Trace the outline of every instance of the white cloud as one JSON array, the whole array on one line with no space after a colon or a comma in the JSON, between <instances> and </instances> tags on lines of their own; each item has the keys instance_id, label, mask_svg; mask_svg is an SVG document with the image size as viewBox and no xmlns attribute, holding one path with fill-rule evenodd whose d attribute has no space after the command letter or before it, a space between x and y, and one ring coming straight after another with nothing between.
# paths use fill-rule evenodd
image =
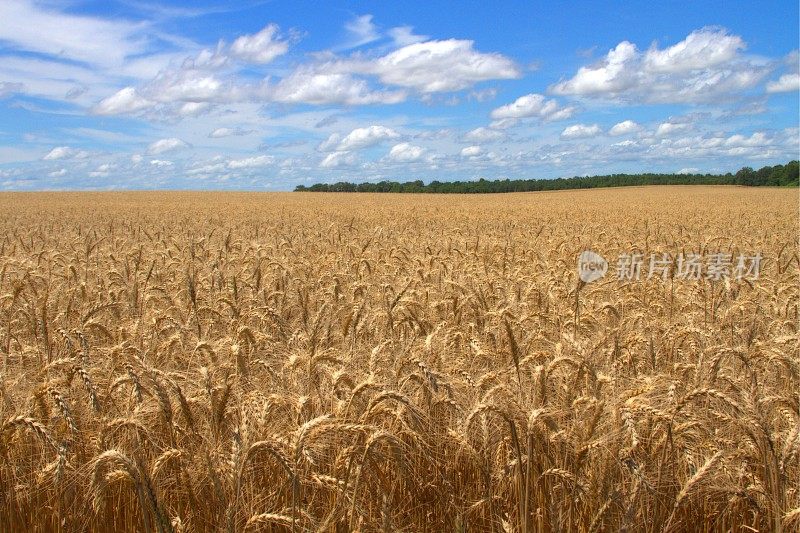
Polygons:
<instances>
[{"instance_id":1,"label":"white cloud","mask_svg":"<svg viewBox=\"0 0 800 533\"><path fill-rule=\"evenodd\" d=\"M764 132L758 131L753 133L748 137L740 134L736 134L729 137L725 140L725 146L730 147L761 147L773 144L773 140L768 137Z\"/></svg>"},{"instance_id":2,"label":"white cloud","mask_svg":"<svg viewBox=\"0 0 800 533\"><path fill-rule=\"evenodd\" d=\"M184 117L196 117L206 113L211 109L211 105L207 102L186 102L177 109L177 115Z\"/></svg>"},{"instance_id":3,"label":"white cloud","mask_svg":"<svg viewBox=\"0 0 800 533\"><path fill-rule=\"evenodd\" d=\"M778 80L771 81L767 83L766 90L769 93L792 92L800 91L800 73L790 73L782 75Z\"/></svg>"},{"instance_id":4,"label":"white cloud","mask_svg":"<svg viewBox=\"0 0 800 533\"><path fill-rule=\"evenodd\" d=\"M336 104L347 105L391 104L402 102L407 97L403 91L372 91L365 80L355 78L349 74L343 73L330 73L320 72L308 67L301 67L287 77L282 79L273 90L272 97L275 101L286 103L302 103L318 105Z\"/></svg>"},{"instance_id":5,"label":"white cloud","mask_svg":"<svg viewBox=\"0 0 800 533\"><path fill-rule=\"evenodd\" d=\"M338 151L329 153L318 165L322 168L336 168L353 166L356 162L356 158L354 154L346 151Z\"/></svg>"},{"instance_id":6,"label":"white cloud","mask_svg":"<svg viewBox=\"0 0 800 533\"><path fill-rule=\"evenodd\" d=\"M332 133L328 138L320 143L317 148L320 151L324 152L335 151L342 138L341 134L337 133Z\"/></svg>"},{"instance_id":7,"label":"white cloud","mask_svg":"<svg viewBox=\"0 0 800 533\"><path fill-rule=\"evenodd\" d=\"M174 162L166 160L152 159L154 160L150 160L150 164L153 166L161 168L161 167L165 167L172 166Z\"/></svg>"},{"instance_id":8,"label":"white cloud","mask_svg":"<svg viewBox=\"0 0 800 533\"><path fill-rule=\"evenodd\" d=\"M477 145L466 147L461 150L460 155L463 157L474 157L480 155L483 151L482 147Z\"/></svg>"},{"instance_id":9,"label":"white cloud","mask_svg":"<svg viewBox=\"0 0 800 533\"><path fill-rule=\"evenodd\" d=\"M602 131L597 124L588 125L582 124L576 124L565 128L560 135L561 138L567 140L585 138L590 138L599 135Z\"/></svg>"},{"instance_id":10,"label":"white cloud","mask_svg":"<svg viewBox=\"0 0 800 533\"><path fill-rule=\"evenodd\" d=\"M607 53L606 60L592 67L581 67L578 72L572 79L556 84L552 89L554 93L559 94L590 95L600 93L615 94L636 85L636 72L633 65L636 61L638 53L635 45L627 41L623 41Z\"/></svg>"},{"instance_id":11,"label":"white cloud","mask_svg":"<svg viewBox=\"0 0 800 533\"><path fill-rule=\"evenodd\" d=\"M84 159L89 156L89 153L85 151L79 150L66 146L60 146L53 149L41 158L44 160L78 159Z\"/></svg>"},{"instance_id":12,"label":"white cloud","mask_svg":"<svg viewBox=\"0 0 800 533\"><path fill-rule=\"evenodd\" d=\"M65 59L108 67L121 65L126 58L143 52L147 43L144 39L138 38L137 34L145 28L143 24L115 21L84 15L75 15L56 10L46 3L27 0L3 0L0 4L0 40L11 49L45 54Z\"/></svg>"},{"instance_id":13,"label":"white cloud","mask_svg":"<svg viewBox=\"0 0 800 533\"><path fill-rule=\"evenodd\" d=\"M613 136L617 136L624 135L636 132L641 130L641 126L634 121L630 120L626 120L616 124L609 130L609 134Z\"/></svg>"},{"instance_id":14,"label":"white cloud","mask_svg":"<svg viewBox=\"0 0 800 533\"><path fill-rule=\"evenodd\" d=\"M356 66L357 71L376 75L383 83L415 89L423 93L430 93L462 90L478 82L495 79L511 79L521 77L521 72L513 61L498 53L481 53L473 49L473 41L451 39L447 40L434 40L410 44L375 60Z\"/></svg>"},{"instance_id":15,"label":"white cloud","mask_svg":"<svg viewBox=\"0 0 800 533\"><path fill-rule=\"evenodd\" d=\"M46 160L55 160L62 159L70 157L74 154L75 150L71 148L66 146L54 148L47 154L41 159Z\"/></svg>"},{"instance_id":16,"label":"white cloud","mask_svg":"<svg viewBox=\"0 0 800 533\"><path fill-rule=\"evenodd\" d=\"M233 169L253 168L258 167L266 166L274 163L274 157L266 155L236 160L230 160L227 164L228 168Z\"/></svg>"},{"instance_id":17,"label":"white cloud","mask_svg":"<svg viewBox=\"0 0 800 533\"><path fill-rule=\"evenodd\" d=\"M464 135L463 139L470 142L480 143L500 141L507 138L507 136L504 132L494 129L483 127L479 127L468 132Z\"/></svg>"},{"instance_id":18,"label":"white cloud","mask_svg":"<svg viewBox=\"0 0 800 533\"><path fill-rule=\"evenodd\" d=\"M621 149L627 149L634 148L640 146L638 142L629 139L622 141L618 142L611 145L613 147Z\"/></svg>"},{"instance_id":19,"label":"white cloud","mask_svg":"<svg viewBox=\"0 0 800 533\"><path fill-rule=\"evenodd\" d=\"M515 119L534 117L549 121L566 119L572 116L576 110L574 107L561 107L556 100L551 99L549 100L540 94L533 93L520 97L512 103L495 109L491 113L491 118L496 120Z\"/></svg>"},{"instance_id":20,"label":"white cloud","mask_svg":"<svg viewBox=\"0 0 800 533\"><path fill-rule=\"evenodd\" d=\"M701 171L700 170L699 168L695 167L687 167L681 169L676 173L679 174L696 174Z\"/></svg>"},{"instance_id":21,"label":"white cloud","mask_svg":"<svg viewBox=\"0 0 800 533\"><path fill-rule=\"evenodd\" d=\"M484 53L474 50L472 41L455 39L421 41L423 36L414 35L409 27L396 27L389 32L401 47L385 55L371 58L366 54L357 54L341 59L329 50L315 54L313 62L301 64L274 82L267 78L255 79L249 69L228 60L234 58L256 63L267 63L288 50L288 43L277 38L277 26L270 24L257 34L239 37L229 48L221 40L216 49L205 49L179 63L174 57L147 82L136 86L126 86L94 105L93 112L99 115L140 114L160 120L196 116L208 112L213 104L256 103L271 102L295 104L358 106L376 104L394 104L406 100L409 88L423 94L423 99L433 93L466 89L481 81L518 78L522 73L512 60L498 53ZM351 33L359 37L358 42L367 43L379 38L369 15L356 18L351 25ZM62 95L74 87L74 82L65 80L55 89ZM475 93L474 98L492 97L495 93L493 89ZM159 61L168 59L165 53L159 55Z\"/></svg>"},{"instance_id":22,"label":"white cloud","mask_svg":"<svg viewBox=\"0 0 800 533\"><path fill-rule=\"evenodd\" d=\"M368 14L359 16L345 24L345 28L350 35L352 39L345 48L355 48L374 41L378 40L380 37L376 27L372 21L373 16Z\"/></svg>"},{"instance_id":23,"label":"white cloud","mask_svg":"<svg viewBox=\"0 0 800 533\"><path fill-rule=\"evenodd\" d=\"M656 130L655 135L659 137L670 135L684 131L690 128L691 124L684 122L673 122L670 121L659 124Z\"/></svg>"},{"instance_id":24,"label":"white cloud","mask_svg":"<svg viewBox=\"0 0 800 533\"><path fill-rule=\"evenodd\" d=\"M141 89L149 99L164 103L175 102L201 102L220 101L231 102L237 100L240 92L238 88L226 83L215 75L204 70L194 69L164 70L155 78Z\"/></svg>"},{"instance_id":25,"label":"white cloud","mask_svg":"<svg viewBox=\"0 0 800 533\"><path fill-rule=\"evenodd\" d=\"M272 61L277 57L284 54L288 51L288 43L275 39L279 28L273 24L269 24L258 33L250 35L244 35L236 39L232 44L230 48L230 55L249 62L264 64Z\"/></svg>"},{"instance_id":26,"label":"white cloud","mask_svg":"<svg viewBox=\"0 0 800 533\"><path fill-rule=\"evenodd\" d=\"M67 170L65 168L61 168L61 169L49 173L48 176L54 178L62 177L66 175L67 174Z\"/></svg>"},{"instance_id":27,"label":"white cloud","mask_svg":"<svg viewBox=\"0 0 800 533\"><path fill-rule=\"evenodd\" d=\"M421 147L405 142L394 145L387 156L388 160L396 162L413 162L419 160L424 154L425 150Z\"/></svg>"},{"instance_id":28,"label":"white cloud","mask_svg":"<svg viewBox=\"0 0 800 533\"><path fill-rule=\"evenodd\" d=\"M342 139L339 134L333 133L327 140L320 144L319 149L323 151L327 151L332 150L340 152L347 152L362 149L379 143L385 140L396 139L401 135L393 129L381 125L372 125L372 126L354 129Z\"/></svg>"},{"instance_id":29,"label":"white cloud","mask_svg":"<svg viewBox=\"0 0 800 533\"><path fill-rule=\"evenodd\" d=\"M745 44L741 37L728 34L723 30L711 28L704 28L691 33L682 41L663 50L658 50L655 46L646 52L644 59L644 64L647 70L654 72L676 73L709 68L727 63L734 59L739 51L745 49Z\"/></svg>"},{"instance_id":30,"label":"white cloud","mask_svg":"<svg viewBox=\"0 0 800 533\"><path fill-rule=\"evenodd\" d=\"M189 144L182 140L177 138L166 138L155 141L148 146L147 153L149 155L159 155L165 153L179 150L189 148Z\"/></svg>"},{"instance_id":31,"label":"white cloud","mask_svg":"<svg viewBox=\"0 0 800 533\"><path fill-rule=\"evenodd\" d=\"M253 133L253 130L249 130L240 128L231 128L223 127L216 129L209 134L209 138L221 138L233 136L245 136Z\"/></svg>"},{"instance_id":32,"label":"white cloud","mask_svg":"<svg viewBox=\"0 0 800 533\"><path fill-rule=\"evenodd\" d=\"M101 115L131 114L152 107L154 103L141 96L134 87L125 87L114 94L100 101L92 110L93 113Z\"/></svg>"},{"instance_id":33,"label":"white cloud","mask_svg":"<svg viewBox=\"0 0 800 533\"><path fill-rule=\"evenodd\" d=\"M219 41L215 49L212 50L207 48L202 50L194 57L184 58L181 65L182 69L199 69L213 71L229 65L229 56L223 41ZM253 36L244 36L236 40L246 45ZM146 77L155 77L162 69L159 70ZM240 52L245 53L247 48L245 45Z\"/></svg>"},{"instance_id":34,"label":"white cloud","mask_svg":"<svg viewBox=\"0 0 800 533\"><path fill-rule=\"evenodd\" d=\"M395 45L401 47L426 41L428 40L428 36L418 35L414 34L412 26L402 26L391 28L388 32L389 36L393 39Z\"/></svg>"},{"instance_id":35,"label":"white cloud","mask_svg":"<svg viewBox=\"0 0 800 533\"><path fill-rule=\"evenodd\" d=\"M739 165L742 158L757 160L796 157L798 139L797 128L790 128L779 132L759 131L754 132L749 135L741 134L726 135L721 133L701 135L681 136L672 136L658 139L651 142L644 153L649 159L673 160L677 159L691 161L699 159L720 158L735 158L735 164Z\"/></svg>"},{"instance_id":36,"label":"white cloud","mask_svg":"<svg viewBox=\"0 0 800 533\"><path fill-rule=\"evenodd\" d=\"M95 171L89 172L89 177L106 177L109 175L110 171L117 167L115 165L111 164L103 164L98 167Z\"/></svg>"},{"instance_id":37,"label":"white cloud","mask_svg":"<svg viewBox=\"0 0 800 533\"><path fill-rule=\"evenodd\" d=\"M744 57L740 52L745 46L744 40L719 28L703 28L688 35L683 41L662 50L654 46L645 52L639 51L635 45L627 41L621 42L598 63L580 68L573 78L555 84L549 88L555 94L583 96L639 103L674 103L717 102L722 97L733 98L756 85L774 68L762 60Z\"/></svg>"}]
</instances>

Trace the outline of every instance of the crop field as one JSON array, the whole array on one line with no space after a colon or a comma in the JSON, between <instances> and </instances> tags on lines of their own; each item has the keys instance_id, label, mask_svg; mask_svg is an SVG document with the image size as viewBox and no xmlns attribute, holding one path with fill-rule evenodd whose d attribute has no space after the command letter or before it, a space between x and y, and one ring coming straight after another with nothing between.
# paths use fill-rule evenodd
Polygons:
<instances>
[{"instance_id":1,"label":"crop field","mask_svg":"<svg viewBox=\"0 0 800 533\"><path fill-rule=\"evenodd\" d=\"M798 201L797 189L675 186L496 195L410 195L281 193L52 193L0 194L0 531L476 531L643 531L797 531L800 526L800 407ZM717 276L706 270L696 279L679 275L676 263L650 277L650 257L702 256L729 255L732 263ZM587 249L608 260L606 276L588 283L579 279L578 256ZM736 276L737 257L761 257L760 271ZM618 272L618 257L643 256L640 274Z\"/></svg>"}]
</instances>

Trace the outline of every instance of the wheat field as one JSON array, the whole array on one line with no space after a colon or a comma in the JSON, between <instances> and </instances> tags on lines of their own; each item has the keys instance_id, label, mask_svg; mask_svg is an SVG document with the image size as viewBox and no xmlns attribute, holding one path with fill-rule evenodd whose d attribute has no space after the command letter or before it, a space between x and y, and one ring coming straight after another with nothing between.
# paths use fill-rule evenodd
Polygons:
<instances>
[{"instance_id":1,"label":"wheat field","mask_svg":"<svg viewBox=\"0 0 800 533\"><path fill-rule=\"evenodd\" d=\"M483 196L254 193L49 193L0 195L0 424L0 531L497 531L797 531L800 526L800 360L798 353L798 199L797 190L696 187L652 187ZM618 255L630 253L760 253L763 257L759 279L618 279L614 270ZM587 284L578 281L577 256L590 248L611 262L606 278Z\"/></svg>"}]
</instances>

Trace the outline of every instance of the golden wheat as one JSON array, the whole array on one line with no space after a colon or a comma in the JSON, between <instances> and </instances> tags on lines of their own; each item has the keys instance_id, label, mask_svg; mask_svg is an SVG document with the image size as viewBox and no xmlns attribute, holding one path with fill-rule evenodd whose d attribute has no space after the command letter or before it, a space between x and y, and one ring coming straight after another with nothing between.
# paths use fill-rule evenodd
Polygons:
<instances>
[{"instance_id":1,"label":"golden wheat","mask_svg":"<svg viewBox=\"0 0 800 533\"><path fill-rule=\"evenodd\" d=\"M798 199L795 191L722 187L654 187L489 196L345 195L208 193L0 194L0 396L0 531L685 531L792 531L800 522L800 407ZM763 254L760 279L683 280L668 276L619 281L613 268L619 253ZM578 279L576 259L587 248L599 252L612 263L605 279L586 284Z\"/></svg>"}]
</instances>

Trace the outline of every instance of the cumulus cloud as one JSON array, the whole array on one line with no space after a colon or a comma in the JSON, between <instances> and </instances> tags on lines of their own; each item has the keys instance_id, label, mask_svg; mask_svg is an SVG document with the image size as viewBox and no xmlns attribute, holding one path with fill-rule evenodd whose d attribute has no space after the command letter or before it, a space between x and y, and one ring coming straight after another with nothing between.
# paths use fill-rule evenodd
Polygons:
<instances>
[{"instance_id":1,"label":"cumulus cloud","mask_svg":"<svg viewBox=\"0 0 800 533\"><path fill-rule=\"evenodd\" d=\"M183 149L190 148L189 144L182 140L177 138L166 138L155 141L148 146L147 153L149 155L158 155L169 152L177 151Z\"/></svg>"},{"instance_id":2,"label":"cumulus cloud","mask_svg":"<svg viewBox=\"0 0 800 533\"><path fill-rule=\"evenodd\" d=\"M726 135L721 133L701 135L677 136L662 138L647 147L647 156L651 158L676 159L690 160L702 158L735 158L739 160L746 158L752 160L785 157L790 157L792 153L796 154L798 139L798 133L797 128L789 128L782 131L756 131L749 135L741 134Z\"/></svg>"},{"instance_id":3,"label":"cumulus cloud","mask_svg":"<svg viewBox=\"0 0 800 533\"><path fill-rule=\"evenodd\" d=\"M800 91L800 73L790 73L782 75L778 80L771 81L767 83L766 90L769 93L794 92Z\"/></svg>"},{"instance_id":4,"label":"cumulus cloud","mask_svg":"<svg viewBox=\"0 0 800 533\"><path fill-rule=\"evenodd\" d=\"M636 81L636 73L633 64L639 54L635 45L626 41L624 41L608 52L606 59L599 64L588 67L581 67L576 75L571 79L557 84L550 89L555 93L560 94L585 95L600 94L616 94L635 85Z\"/></svg>"},{"instance_id":5,"label":"cumulus cloud","mask_svg":"<svg viewBox=\"0 0 800 533\"><path fill-rule=\"evenodd\" d=\"M54 148L41 159L48 160L54 160L63 159L69 157L73 154L74 150L69 147L63 146Z\"/></svg>"},{"instance_id":6,"label":"cumulus cloud","mask_svg":"<svg viewBox=\"0 0 800 533\"><path fill-rule=\"evenodd\" d=\"M271 23L258 33L239 37L228 48L222 40L214 50L205 49L193 57L185 58L179 65L161 69L147 82L137 87L128 86L97 103L92 110L97 115L136 114L145 111L157 109L173 116L196 116L208 110L211 102L230 103L263 97L261 85L249 83L228 72L228 79L220 78L219 71L230 64L230 58L250 63L266 64L288 51L289 43L277 38L278 27ZM180 104L171 108L169 104Z\"/></svg>"},{"instance_id":7,"label":"cumulus cloud","mask_svg":"<svg viewBox=\"0 0 800 533\"><path fill-rule=\"evenodd\" d=\"M78 159L82 159L88 156L87 152L79 150L66 146L61 146L53 148L53 149L41 158L45 160Z\"/></svg>"},{"instance_id":8,"label":"cumulus cloud","mask_svg":"<svg viewBox=\"0 0 800 533\"><path fill-rule=\"evenodd\" d=\"M344 151L330 152L319 164L319 167L324 168L336 168L353 166L356 162L356 156L350 152Z\"/></svg>"},{"instance_id":9,"label":"cumulus cloud","mask_svg":"<svg viewBox=\"0 0 800 533\"><path fill-rule=\"evenodd\" d=\"M737 134L731 136L726 139L724 145L730 147L758 147L770 145L774 142L764 131L757 131L748 136Z\"/></svg>"},{"instance_id":10,"label":"cumulus cloud","mask_svg":"<svg viewBox=\"0 0 800 533\"><path fill-rule=\"evenodd\" d=\"M565 128L562 132L560 136L563 140L568 140L594 137L600 134L602 131L597 124L588 125L582 124L576 124Z\"/></svg>"},{"instance_id":11,"label":"cumulus cloud","mask_svg":"<svg viewBox=\"0 0 800 533\"><path fill-rule=\"evenodd\" d=\"M153 102L141 96L134 87L125 87L114 94L100 101L97 105L92 108L93 114L104 115L131 114L152 107Z\"/></svg>"},{"instance_id":12,"label":"cumulus cloud","mask_svg":"<svg viewBox=\"0 0 800 533\"><path fill-rule=\"evenodd\" d=\"M691 127L691 124L684 122L677 122L670 121L659 124L655 133L656 136L661 137L685 131Z\"/></svg>"},{"instance_id":13,"label":"cumulus cloud","mask_svg":"<svg viewBox=\"0 0 800 533\"><path fill-rule=\"evenodd\" d=\"M366 80L355 78L351 75L346 73L322 72L313 67L301 67L278 83L272 92L272 97L275 101L285 103L302 103L318 105L337 104L352 106L357 105L384 104L395 104L405 100L406 94L402 91L375 91L370 88Z\"/></svg>"},{"instance_id":14,"label":"cumulus cloud","mask_svg":"<svg viewBox=\"0 0 800 533\"><path fill-rule=\"evenodd\" d=\"M347 152L362 149L379 143L385 140L396 139L401 135L393 129L381 125L372 125L372 126L354 129L348 135L343 138L337 133L332 134L328 139L319 145L319 150L324 151L328 151Z\"/></svg>"},{"instance_id":15,"label":"cumulus cloud","mask_svg":"<svg viewBox=\"0 0 800 533\"><path fill-rule=\"evenodd\" d=\"M172 166L174 162L166 160L154 159L149 161L152 166L159 167L165 167Z\"/></svg>"},{"instance_id":16,"label":"cumulus cloud","mask_svg":"<svg viewBox=\"0 0 800 533\"><path fill-rule=\"evenodd\" d=\"M746 47L744 42L739 36L727 34L722 30L710 28L705 28L691 33L682 41L666 49L660 50L654 46L645 53L644 60L645 68L652 72L676 73L709 68L727 63L736 57L738 51L742 50Z\"/></svg>"},{"instance_id":17,"label":"cumulus cloud","mask_svg":"<svg viewBox=\"0 0 800 533\"><path fill-rule=\"evenodd\" d=\"M96 170L89 172L89 177L107 177L111 171L117 166L113 164L107 163L99 166Z\"/></svg>"},{"instance_id":18,"label":"cumulus cloud","mask_svg":"<svg viewBox=\"0 0 800 533\"><path fill-rule=\"evenodd\" d=\"M733 97L758 84L772 69L770 65L743 56L740 52L746 47L741 37L729 34L726 30L718 28L703 28L693 32L680 42L663 50L655 46L644 52L638 50L635 44L624 41L608 52L604 59L593 65L581 67L573 77L555 84L549 88L555 94L591 97L613 100L656 103L683 103L715 101L724 96Z\"/></svg>"},{"instance_id":19,"label":"cumulus cloud","mask_svg":"<svg viewBox=\"0 0 800 533\"><path fill-rule=\"evenodd\" d=\"M482 147L477 145L472 145L474 146L469 146L462 149L460 153L461 157L474 157L480 155L483 151Z\"/></svg>"},{"instance_id":20,"label":"cumulus cloud","mask_svg":"<svg viewBox=\"0 0 800 533\"><path fill-rule=\"evenodd\" d=\"M265 64L271 62L277 57L286 53L289 47L288 42L277 40L278 26L274 24L269 24L258 33L250 35L244 35L236 39L232 44L230 48L230 54L239 59L253 63Z\"/></svg>"},{"instance_id":21,"label":"cumulus cloud","mask_svg":"<svg viewBox=\"0 0 800 533\"><path fill-rule=\"evenodd\" d=\"M609 130L609 134L613 136L617 136L629 134L634 133L641 130L641 126L634 121L630 120L626 120L616 124Z\"/></svg>"},{"instance_id":22,"label":"cumulus cloud","mask_svg":"<svg viewBox=\"0 0 800 533\"><path fill-rule=\"evenodd\" d=\"M216 49L207 49L178 63L172 60L146 82L136 86L127 86L99 101L91 110L98 115L144 115L159 119L195 116L209 111L212 104L230 104L243 102L354 106L378 104L394 104L405 101L411 91L419 93L424 99L435 93L458 91L469 88L482 81L518 78L522 72L512 60L498 53L486 53L475 50L473 41L453 39L445 40L427 40L405 25L388 31L399 48L381 56L362 54L340 57L330 51L314 54L311 62L301 64L276 80L252 78L251 67L244 67L233 60L259 64L268 63L288 51L289 43L279 38L277 25L269 24L257 34L240 36L228 47L221 40ZM369 14L350 22L350 34L356 37L355 47L380 38ZM481 97L494 94L493 90L475 93Z\"/></svg>"},{"instance_id":23,"label":"cumulus cloud","mask_svg":"<svg viewBox=\"0 0 800 533\"><path fill-rule=\"evenodd\" d=\"M482 81L497 79L513 79L521 76L521 71L512 60L498 53L482 53L473 49L473 40L450 40L432 40L410 44L372 61L349 63L355 71L375 75L384 83L414 89L422 93L448 92L462 90Z\"/></svg>"},{"instance_id":24,"label":"cumulus cloud","mask_svg":"<svg viewBox=\"0 0 800 533\"><path fill-rule=\"evenodd\" d=\"M159 109L166 115L180 118L199 116L211 110L210 100L225 100L222 96L223 84L210 75L206 75L198 77L194 71L161 72L156 78L141 88L127 87L104 99L91 108L92 113L98 115L134 115ZM228 97L231 102L234 98Z\"/></svg>"},{"instance_id":25,"label":"cumulus cloud","mask_svg":"<svg viewBox=\"0 0 800 533\"><path fill-rule=\"evenodd\" d=\"M561 107L555 99L547 99L541 94L533 93L520 97L512 103L495 109L491 113L491 118L496 120L528 118L533 117L548 121L562 120L571 117L575 112L577 108L571 106L567 107Z\"/></svg>"},{"instance_id":26,"label":"cumulus cloud","mask_svg":"<svg viewBox=\"0 0 800 533\"><path fill-rule=\"evenodd\" d=\"M163 71L142 89L150 100L163 103L178 102L210 102L214 101L227 102L233 102L244 98L243 89L219 78L216 74L197 69L180 69Z\"/></svg>"},{"instance_id":27,"label":"cumulus cloud","mask_svg":"<svg viewBox=\"0 0 800 533\"><path fill-rule=\"evenodd\" d=\"M66 175L67 174L67 170L65 168L61 168L61 169L48 173L48 176L54 178L62 177Z\"/></svg>"},{"instance_id":28,"label":"cumulus cloud","mask_svg":"<svg viewBox=\"0 0 800 533\"><path fill-rule=\"evenodd\" d=\"M425 151L422 147L410 144L410 143L405 142L394 145L390 150L387 159L394 162L413 162L419 160L424 155Z\"/></svg>"}]
</instances>

